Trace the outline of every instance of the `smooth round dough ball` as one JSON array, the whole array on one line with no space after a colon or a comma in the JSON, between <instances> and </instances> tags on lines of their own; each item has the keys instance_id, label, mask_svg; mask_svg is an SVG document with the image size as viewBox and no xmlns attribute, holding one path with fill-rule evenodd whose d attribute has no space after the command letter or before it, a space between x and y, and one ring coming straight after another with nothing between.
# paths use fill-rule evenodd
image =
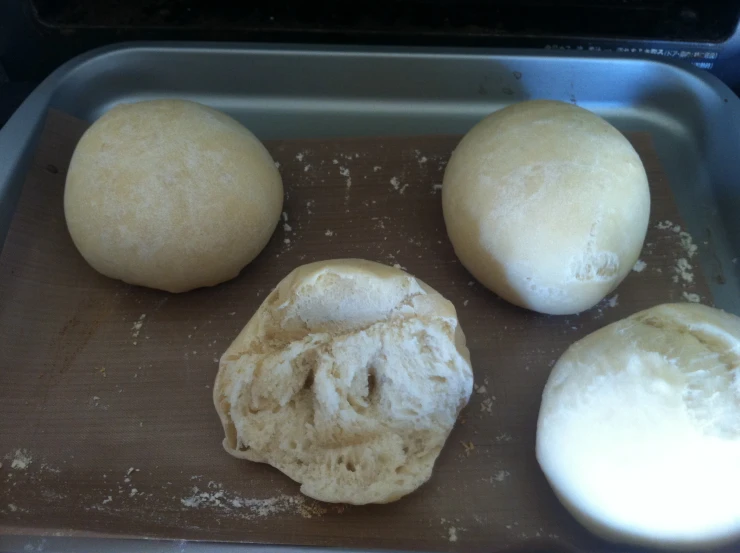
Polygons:
<instances>
[{"instance_id":1,"label":"smooth round dough ball","mask_svg":"<svg viewBox=\"0 0 740 553\"><path fill-rule=\"evenodd\" d=\"M699 304L668 304L651 308L598 330L572 345L557 362L544 389L537 430L536 457L560 501L586 528L607 540L677 550L698 550L740 540L740 318Z\"/></svg>"},{"instance_id":2,"label":"smooth round dough ball","mask_svg":"<svg viewBox=\"0 0 740 553\"><path fill-rule=\"evenodd\" d=\"M222 357L214 388L214 402L225 432L224 447L229 454L252 461L268 463L301 484L301 493L321 501L357 504L392 502L416 489L430 478L435 461L459 414L471 396L473 379L468 350L453 305L430 287L402 271L368 261L349 259L313 263L295 269L277 285Z\"/></svg>"},{"instance_id":3,"label":"smooth round dough ball","mask_svg":"<svg viewBox=\"0 0 740 553\"><path fill-rule=\"evenodd\" d=\"M513 105L491 114L467 133L453 153L445 172L442 191L444 217L450 239L462 264L485 286L513 304L546 314L572 314L588 309L600 301L622 281L637 261L647 230L650 202L647 177L639 156L623 135L603 119L582 108L556 101L530 101Z\"/></svg>"},{"instance_id":4,"label":"smooth round dough ball","mask_svg":"<svg viewBox=\"0 0 740 553\"><path fill-rule=\"evenodd\" d=\"M269 153L255 136L231 117L198 103L180 100L156 100L116 106L101 117L84 133L73 154L67 175L64 202L65 216L70 234L80 253L92 267L104 275L130 283L175 292L215 285L235 277L266 245L276 226L282 209L283 191L281 178Z\"/></svg>"}]
</instances>

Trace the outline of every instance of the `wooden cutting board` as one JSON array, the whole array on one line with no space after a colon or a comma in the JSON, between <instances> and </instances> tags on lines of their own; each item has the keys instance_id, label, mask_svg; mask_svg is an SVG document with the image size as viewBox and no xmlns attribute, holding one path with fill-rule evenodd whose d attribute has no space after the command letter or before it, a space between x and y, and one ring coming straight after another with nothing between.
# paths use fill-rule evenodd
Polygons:
<instances>
[{"instance_id":1,"label":"wooden cutting board","mask_svg":"<svg viewBox=\"0 0 740 553\"><path fill-rule=\"evenodd\" d=\"M571 343L602 326L657 303L690 299L711 302L703 276L693 266L695 248L682 226L667 182L648 134L629 135L647 168L652 196L652 216L639 271L633 271L615 293L589 311L576 316L544 316L513 307L479 285L457 261L443 224L440 189L445 164L459 136L438 136L272 141L266 144L280 168L286 191L284 218L264 252L234 280L217 287L176 295L131 286L99 276L78 254L66 230L62 201L65 176L71 152L88 123L51 111L0 259L0 533L84 534L345 547L448 551L491 551L509 548L594 551L611 549L579 527L554 498L534 457L535 429L541 393L552 364ZM300 496L297 485L272 467L235 460L221 449L222 431L210 397L219 357L276 283L296 266L321 259L359 257L401 267L430 284L455 304L470 347L477 389L439 459L432 480L415 493L390 505L355 507L322 504Z\"/></svg>"}]
</instances>

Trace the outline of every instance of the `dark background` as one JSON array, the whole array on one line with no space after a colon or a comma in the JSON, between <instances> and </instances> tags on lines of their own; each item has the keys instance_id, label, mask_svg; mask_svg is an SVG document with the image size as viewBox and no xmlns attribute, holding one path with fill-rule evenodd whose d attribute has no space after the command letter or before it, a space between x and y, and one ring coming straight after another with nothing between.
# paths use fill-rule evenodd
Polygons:
<instances>
[{"instance_id":1,"label":"dark background","mask_svg":"<svg viewBox=\"0 0 740 553\"><path fill-rule=\"evenodd\" d=\"M91 48L128 40L189 40L391 45L554 48L640 52L683 58L716 74L734 89L740 91L740 36L736 32L740 10L740 1L674 0L421 0L311 0L232 1L217 0L0 0L0 126L42 79L63 62Z\"/></svg>"}]
</instances>

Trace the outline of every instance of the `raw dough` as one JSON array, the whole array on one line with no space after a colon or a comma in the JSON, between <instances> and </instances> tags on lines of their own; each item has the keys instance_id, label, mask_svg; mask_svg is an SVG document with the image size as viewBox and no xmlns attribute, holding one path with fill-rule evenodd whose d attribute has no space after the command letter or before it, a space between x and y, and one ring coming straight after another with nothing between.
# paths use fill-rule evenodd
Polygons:
<instances>
[{"instance_id":1,"label":"raw dough","mask_svg":"<svg viewBox=\"0 0 740 553\"><path fill-rule=\"evenodd\" d=\"M65 215L70 234L79 251L92 267L104 275L130 283L176 292L217 284L235 277L266 245L278 222L282 208L283 190L281 178L269 153L254 135L229 116L194 102L179 100L156 100L116 106L94 123L85 133L76 147L68 170L64 199Z\"/></svg>"},{"instance_id":2,"label":"raw dough","mask_svg":"<svg viewBox=\"0 0 740 553\"><path fill-rule=\"evenodd\" d=\"M430 478L435 461L459 413L469 400L473 379L468 350L453 305L424 283L397 269L367 261L347 259L314 263L299 267L282 280L223 355L214 388L214 402L225 431L224 448L234 456L274 466L299 483L304 494L323 501L357 504L392 502L413 491Z\"/></svg>"},{"instance_id":3,"label":"raw dough","mask_svg":"<svg viewBox=\"0 0 740 553\"><path fill-rule=\"evenodd\" d=\"M557 362L544 390L537 431L537 459L563 505L593 533L613 541L672 549L698 550L740 539L740 318L700 304L666 304L644 311L594 332L571 346Z\"/></svg>"},{"instance_id":4,"label":"raw dough","mask_svg":"<svg viewBox=\"0 0 740 553\"><path fill-rule=\"evenodd\" d=\"M442 195L445 224L456 253L464 266L484 285L511 303L547 314L569 314L586 310L600 301L622 281L638 259L648 225L650 198L646 174L638 155L625 137L607 122L585 109L556 101L530 101L510 106L494 113L476 125L462 140L452 155L444 176Z\"/></svg>"}]
</instances>

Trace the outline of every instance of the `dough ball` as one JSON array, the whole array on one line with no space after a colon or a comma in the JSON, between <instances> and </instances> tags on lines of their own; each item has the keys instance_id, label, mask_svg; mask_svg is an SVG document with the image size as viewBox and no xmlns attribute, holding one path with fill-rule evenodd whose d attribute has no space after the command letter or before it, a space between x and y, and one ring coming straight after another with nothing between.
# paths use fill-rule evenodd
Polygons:
<instances>
[{"instance_id":1,"label":"dough ball","mask_svg":"<svg viewBox=\"0 0 740 553\"><path fill-rule=\"evenodd\" d=\"M229 116L194 102L178 100L156 100L116 106L94 123L85 133L75 149L68 171L64 199L65 216L71 237L81 254L92 267L104 275L130 283L175 292L219 284L236 276L266 245L277 224L282 209L283 191L281 178L269 153L254 135Z\"/></svg>"},{"instance_id":2,"label":"dough ball","mask_svg":"<svg viewBox=\"0 0 740 553\"><path fill-rule=\"evenodd\" d=\"M594 306L622 281L637 261L647 230L650 202L647 177L639 157L626 138L607 122L589 111L566 103L551 101L530 101L510 106L487 117L468 132L454 151L445 172L442 193L444 217L450 239L461 262L481 283L511 303L547 314L573 314Z\"/></svg>"},{"instance_id":3,"label":"dough ball","mask_svg":"<svg viewBox=\"0 0 740 553\"><path fill-rule=\"evenodd\" d=\"M297 268L279 283L222 357L214 388L214 402L225 431L224 447L232 456L270 464L301 484L301 492L320 501L359 504L391 502L411 492L429 479L436 459L462 408L467 404L472 390L473 376L464 337L453 305L430 287L402 271L368 261L348 259L313 263Z\"/></svg>"},{"instance_id":4,"label":"dough ball","mask_svg":"<svg viewBox=\"0 0 740 553\"><path fill-rule=\"evenodd\" d=\"M657 306L600 329L572 345L556 363L544 390L537 431L537 458L549 482L565 507L590 531L611 541L671 549L697 550L740 539L740 318L699 304L670 304Z\"/></svg>"}]
</instances>

